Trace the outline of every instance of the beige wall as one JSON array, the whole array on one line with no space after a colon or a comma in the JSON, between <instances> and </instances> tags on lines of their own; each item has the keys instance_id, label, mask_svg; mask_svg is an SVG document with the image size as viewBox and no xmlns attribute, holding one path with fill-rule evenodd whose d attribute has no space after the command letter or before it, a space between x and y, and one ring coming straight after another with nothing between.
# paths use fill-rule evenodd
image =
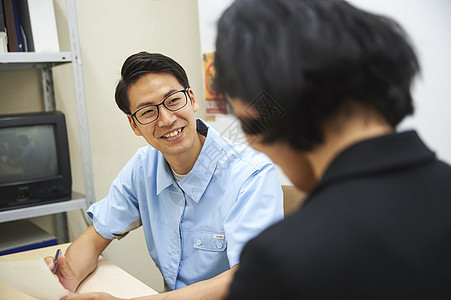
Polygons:
<instances>
[{"instance_id":1,"label":"beige wall","mask_svg":"<svg viewBox=\"0 0 451 300\"><path fill-rule=\"evenodd\" d=\"M126 162L145 141L140 137L135 136L129 127L126 116L118 109L114 101L114 89L120 75L120 68L123 62L130 54L143 50L163 53L173 58L183 65L189 76L191 86L201 102L201 108L197 115L203 117L202 67L198 23L197 0L76 0L81 53L83 66L87 113L90 137L96 200L100 200L107 194L111 182ZM162 278L150 258L145 245L142 229L139 229L120 241L114 241L105 252L105 256L158 291L163 291ZM43 110L39 71L35 70L0 72L0 88L1 92L0 111L4 113ZM78 119L71 64L54 67L55 94L58 110L62 110L67 116L74 190L83 192L84 188L79 147ZM65 4L65 0L54 0L61 51L69 51L69 42ZM71 240L79 235L86 227L84 212L76 211L69 213L69 226ZM34 218L35 223L50 231L55 231L53 217Z\"/></svg>"}]
</instances>

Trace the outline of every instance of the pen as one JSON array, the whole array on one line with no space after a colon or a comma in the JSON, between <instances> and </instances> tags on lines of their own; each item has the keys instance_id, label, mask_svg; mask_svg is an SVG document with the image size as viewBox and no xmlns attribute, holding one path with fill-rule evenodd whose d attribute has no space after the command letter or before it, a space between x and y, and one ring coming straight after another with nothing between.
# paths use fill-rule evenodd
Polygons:
<instances>
[{"instance_id":1,"label":"pen","mask_svg":"<svg viewBox=\"0 0 451 300\"><path fill-rule=\"evenodd\" d=\"M58 249L56 252L54 260L54 267L52 271L54 275L55 274L57 269L57 265L58 259L61 254L61 249Z\"/></svg>"}]
</instances>

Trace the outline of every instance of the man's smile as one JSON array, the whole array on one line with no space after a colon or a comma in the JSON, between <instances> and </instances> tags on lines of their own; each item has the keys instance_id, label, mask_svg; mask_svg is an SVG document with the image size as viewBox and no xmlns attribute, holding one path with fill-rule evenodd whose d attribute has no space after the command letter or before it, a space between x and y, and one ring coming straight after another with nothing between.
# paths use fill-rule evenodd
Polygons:
<instances>
[{"instance_id":1,"label":"man's smile","mask_svg":"<svg viewBox=\"0 0 451 300\"><path fill-rule=\"evenodd\" d=\"M167 139L176 137L183 131L184 127L183 127L181 128L180 128L162 136L162 138L166 138Z\"/></svg>"}]
</instances>

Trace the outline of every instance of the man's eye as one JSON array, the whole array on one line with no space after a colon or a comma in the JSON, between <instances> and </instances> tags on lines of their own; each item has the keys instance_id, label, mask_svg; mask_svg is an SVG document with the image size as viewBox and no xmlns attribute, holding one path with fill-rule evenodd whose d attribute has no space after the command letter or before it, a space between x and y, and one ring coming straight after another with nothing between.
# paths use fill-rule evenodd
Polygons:
<instances>
[{"instance_id":1,"label":"man's eye","mask_svg":"<svg viewBox=\"0 0 451 300\"><path fill-rule=\"evenodd\" d=\"M173 106L178 104L181 100L181 98L171 98L173 99L169 99L169 101L167 103L168 106Z\"/></svg>"},{"instance_id":2,"label":"man's eye","mask_svg":"<svg viewBox=\"0 0 451 300\"><path fill-rule=\"evenodd\" d=\"M149 109L145 109L140 113L140 117L146 117L154 115L156 111L156 109L152 108L147 108Z\"/></svg>"}]
</instances>

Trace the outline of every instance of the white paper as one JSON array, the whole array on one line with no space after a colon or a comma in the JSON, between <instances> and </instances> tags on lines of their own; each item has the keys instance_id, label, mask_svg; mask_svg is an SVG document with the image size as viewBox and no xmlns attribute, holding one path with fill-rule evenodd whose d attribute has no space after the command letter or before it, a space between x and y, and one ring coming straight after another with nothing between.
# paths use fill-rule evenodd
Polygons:
<instances>
[{"instance_id":1,"label":"white paper","mask_svg":"<svg viewBox=\"0 0 451 300\"><path fill-rule=\"evenodd\" d=\"M56 300L68 294L68 292L61 284L54 274L49 269L43 258L36 260L17 261L5 262L0 262L0 281L24 293L42 300Z\"/></svg>"},{"instance_id":2,"label":"white paper","mask_svg":"<svg viewBox=\"0 0 451 300\"><path fill-rule=\"evenodd\" d=\"M28 0L28 5L33 41L35 52L59 52L59 45L56 22L54 11L53 0Z\"/></svg>"}]
</instances>

